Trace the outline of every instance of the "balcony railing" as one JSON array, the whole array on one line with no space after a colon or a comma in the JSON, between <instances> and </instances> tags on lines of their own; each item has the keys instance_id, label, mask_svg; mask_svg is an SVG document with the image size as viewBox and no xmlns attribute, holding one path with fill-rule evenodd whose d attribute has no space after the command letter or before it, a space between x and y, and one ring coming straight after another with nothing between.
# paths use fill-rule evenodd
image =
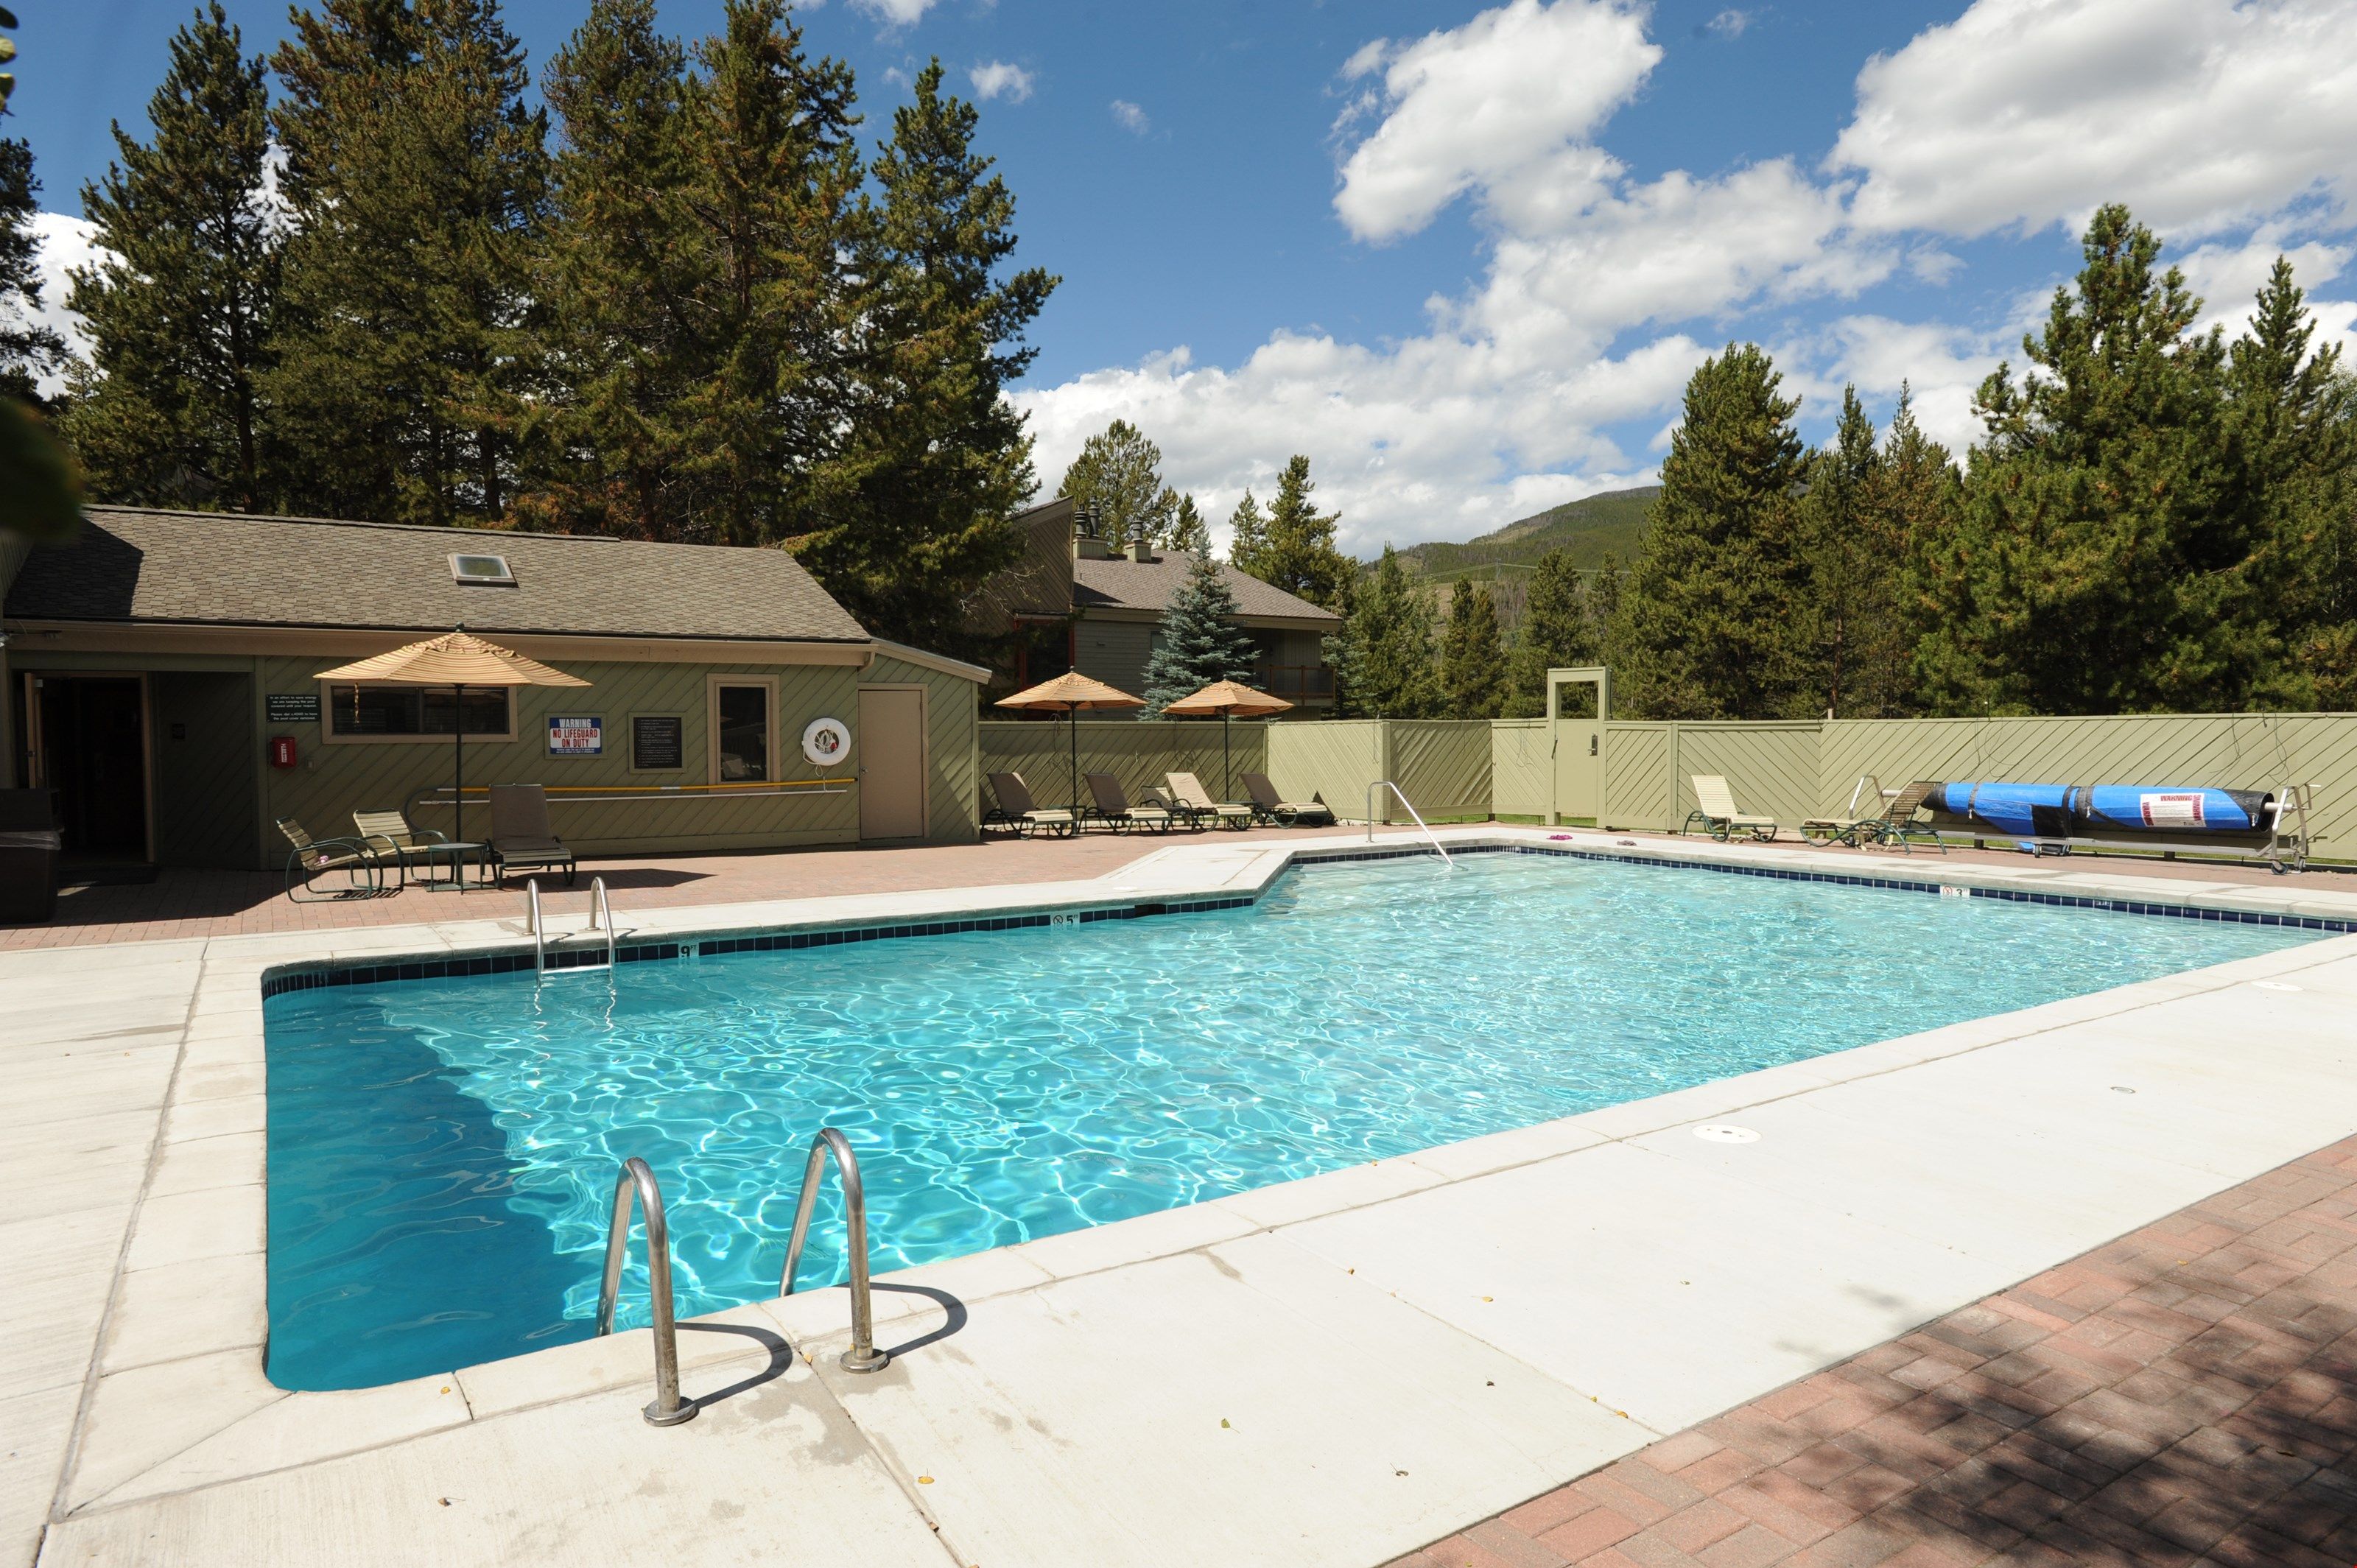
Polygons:
<instances>
[{"instance_id":1,"label":"balcony railing","mask_svg":"<svg viewBox=\"0 0 2357 1568\"><path fill-rule=\"evenodd\" d=\"M1332 670L1322 664L1306 666L1262 664L1255 668L1254 684L1263 691L1290 700L1330 700L1334 692Z\"/></svg>"}]
</instances>

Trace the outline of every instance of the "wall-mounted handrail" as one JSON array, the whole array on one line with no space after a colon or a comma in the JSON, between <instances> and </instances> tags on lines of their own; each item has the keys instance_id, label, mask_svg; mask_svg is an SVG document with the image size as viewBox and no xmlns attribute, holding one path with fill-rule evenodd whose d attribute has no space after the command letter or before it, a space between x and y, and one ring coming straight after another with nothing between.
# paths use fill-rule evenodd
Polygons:
<instances>
[{"instance_id":1,"label":"wall-mounted handrail","mask_svg":"<svg viewBox=\"0 0 2357 1568\"><path fill-rule=\"evenodd\" d=\"M698 1406L681 1398L667 1224L662 1196L653 1173L642 1159L632 1157L624 1162L617 1180L595 1327L597 1337L611 1333L630 1227L630 1204L634 1194L645 1222L655 1362L655 1398L642 1412L645 1421L659 1427L680 1424L695 1417Z\"/></svg>"},{"instance_id":2,"label":"wall-mounted handrail","mask_svg":"<svg viewBox=\"0 0 2357 1568\"><path fill-rule=\"evenodd\" d=\"M1446 867L1453 872L1453 861L1445 847L1394 782L1384 779L1370 785L1367 799L1367 840L1371 843L1374 841L1375 806L1379 791L1387 788L1406 811L1442 859Z\"/></svg>"},{"instance_id":3,"label":"wall-mounted handrail","mask_svg":"<svg viewBox=\"0 0 2357 1568\"><path fill-rule=\"evenodd\" d=\"M824 1164L831 1154L845 1197L853 1335L851 1346L838 1359L846 1371L869 1372L880 1369L889 1361L889 1355L874 1348L864 1190L856 1160L845 1136L834 1127L823 1128L812 1143L780 1281L780 1296L793 1294L795 1273L805 1246Z\"/></svg>"}]
</instances>

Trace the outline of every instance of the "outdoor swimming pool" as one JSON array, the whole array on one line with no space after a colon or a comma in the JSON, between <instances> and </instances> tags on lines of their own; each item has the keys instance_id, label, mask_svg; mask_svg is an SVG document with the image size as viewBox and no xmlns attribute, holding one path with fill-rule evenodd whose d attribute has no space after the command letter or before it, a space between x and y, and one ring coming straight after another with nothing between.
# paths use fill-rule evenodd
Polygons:
<instances>
[{"instance_id":1,"label":"outdoor swimming pool","mask_svg":"<svg viewBox=\"0 0 2357 1568\"><path fill-rule=\"evenodd\" d=\"M477 976L291 990L267 1002L270 1377L288 1389L370 1387L587 1337L617 1163L636 1155L655 1168L668 1202L682 1316L773 1295L807 1144L822 1124L843 1128L861 1157L878 1271L1108 1222L1903 1035L2291 945L2320 933L1528 854L1332 864L1293 871L1252 908L626 965L617 977ZM838 1197L830 1181L803 1285L842 1277ZM622 1321L645 1323L645 1273L634 1246Z\"/></svg>"}]
</instances>

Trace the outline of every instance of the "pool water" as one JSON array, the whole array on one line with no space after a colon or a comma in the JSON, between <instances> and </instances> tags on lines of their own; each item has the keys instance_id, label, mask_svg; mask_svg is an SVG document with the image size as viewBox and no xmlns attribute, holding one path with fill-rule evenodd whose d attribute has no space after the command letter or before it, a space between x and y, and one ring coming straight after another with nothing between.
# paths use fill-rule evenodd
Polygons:
<instances>
[{"instance_id":1,"label":"pool water","mask_svg":"<svg viewBox=\"0 0 2357 1568\"><path fill-rule=\"evenodd\" d=\"M479 976L290 991L268 1002L270 1377L288 1389L356 1388L442 1371L588 1336L617 1163L636 1155L653 1166L667 1199L683 1316L774 1294L806 1145L822 1124L841 1127L861 1158L879 1272L1098 1224L1612 1104L1878 1040L2289 946L2316 933L1543 856L1501 854L1303 867L1251 908L626 965L611 986L603 976ZM802 1279L805 1287L843 1278L839 1197L831 1180ZM621 1322L646 1321L644 1263L634 1241Z\"/></svg>"}]
</instances>

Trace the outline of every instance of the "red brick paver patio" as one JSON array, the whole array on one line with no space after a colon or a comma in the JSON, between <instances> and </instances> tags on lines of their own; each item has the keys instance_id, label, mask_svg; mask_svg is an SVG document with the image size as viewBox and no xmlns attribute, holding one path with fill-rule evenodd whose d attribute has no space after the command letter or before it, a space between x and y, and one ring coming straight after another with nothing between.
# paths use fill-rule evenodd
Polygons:
<instances>
[{"instance_id":1,"label":"red brick paver patio","mask_svg":"<svg viewBox=\"0 0 2357 1568\"><path fill-rule=\"evenodd\" d=\"M2357 1554L2357 1137L2242 1185L1836 1367L1654 1444L1628 1459L1400 1560L1392 1568L1965 1568L1975 1563L2350 1568Z\"/></svg>"}]
</instances>

